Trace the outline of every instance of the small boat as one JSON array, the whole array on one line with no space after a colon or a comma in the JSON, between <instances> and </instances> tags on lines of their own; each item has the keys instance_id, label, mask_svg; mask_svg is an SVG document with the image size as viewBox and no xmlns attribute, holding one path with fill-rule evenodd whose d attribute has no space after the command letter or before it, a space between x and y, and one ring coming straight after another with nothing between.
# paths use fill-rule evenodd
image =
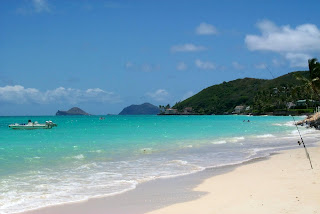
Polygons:
<instances>
[{"instance_id":1,"label":"small boat","mask_svg":"<svg viewBox=\"0 0 320 214\"><path fill-rule=\"evenodd\" d=\"M30 121L29 119L27 124L17 124L19 123L11 124L10 123L9 128L16 129L52 129L50 128L54 127L58 125L56 124L51 121L46 121L45 124L41 124L37 122L31 122L31 119Z\"/></svg>"}]
</instances>

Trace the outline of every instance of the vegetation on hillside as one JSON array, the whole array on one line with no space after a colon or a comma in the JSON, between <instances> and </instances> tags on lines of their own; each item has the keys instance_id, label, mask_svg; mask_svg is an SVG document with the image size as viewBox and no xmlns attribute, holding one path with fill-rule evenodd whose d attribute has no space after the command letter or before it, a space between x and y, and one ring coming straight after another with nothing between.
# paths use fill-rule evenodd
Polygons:
<instances>
[{"instance_id":1,"label":"vegetation on hillside","mask_svg":"<svg viewBox=\"0 0 320 214\"><path fill-rule=\"evenodd\" d=\"M239 79L228 82L224 82L218 85L214 85L203 90L197 94L181 102L176 103L173 107L181 111L186 107L192 107L195 113L204 114L231 114L236 106L250 106L249 113L260 114L282 110L288 110L288 103L294 103L299 100L320 100L320 65L316 58L309 60L309 71L299 71L290 73L271 80L249 78ZM314 103L311 101L306 104L310 106L298 107L300 108L313 107Z\"/></svg>"}]
</instances>

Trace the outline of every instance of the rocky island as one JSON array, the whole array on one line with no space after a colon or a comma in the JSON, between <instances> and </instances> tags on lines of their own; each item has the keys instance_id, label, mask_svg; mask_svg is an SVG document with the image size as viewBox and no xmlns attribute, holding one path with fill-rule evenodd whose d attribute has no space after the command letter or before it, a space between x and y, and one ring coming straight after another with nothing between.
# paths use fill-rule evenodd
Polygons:
<instances>
[{"instance_id":1,"label":"rocky island","mask_svg":"<svg viewBox=\"0 0 320 214\"><path fill-rule=\"evenodd\" d=\"M123 109L119 114L120 115L156 115L161 112L160 111L159 107L153 105L149 103L144 103L140 105L131 105Z\"/></svg>"},{"instance_id":2,"label":"rocky island","mask_svg":"<svg viewBox=\"0 0 320 214\"><path fill-rule=\"evenodd\" d=\"M77 107L74 107L72 108L67 111L62 111L58 110L56 114L56 116L60 116L73 115L91 115L81 109Z\"/></svg>"}]
</instances>

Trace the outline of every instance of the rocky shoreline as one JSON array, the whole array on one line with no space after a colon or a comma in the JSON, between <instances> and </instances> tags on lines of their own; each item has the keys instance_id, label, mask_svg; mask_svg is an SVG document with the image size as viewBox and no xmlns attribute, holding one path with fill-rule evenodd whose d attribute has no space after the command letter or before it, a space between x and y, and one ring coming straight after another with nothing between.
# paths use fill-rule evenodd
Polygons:
<instances>
[{"instance_id":1,"label":"rocky shoreline","mask_svg":"<svg viewBox=\"0 0 320 214\"><path fill-rule=\"evenodd\" d=\"M298 125L308 125L309 127L313 127L317 129L320 129L320 112L318 112L311 115L310 115L305 119L296 123Z\"/></svg>"}]
</instances>

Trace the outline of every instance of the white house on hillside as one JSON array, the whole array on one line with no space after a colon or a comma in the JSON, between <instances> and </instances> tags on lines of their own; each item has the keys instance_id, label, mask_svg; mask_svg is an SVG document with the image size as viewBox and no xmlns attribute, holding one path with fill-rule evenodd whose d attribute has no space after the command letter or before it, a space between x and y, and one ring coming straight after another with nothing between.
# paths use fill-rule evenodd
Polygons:
<instances>
[{"instance_id":1,"label":"white house on hillside","mask_svg":"<svg viewBox=\"0 0 320 214\"><path fill-rule=\"evenodd\" d=\"M166 108L165 114L177 114L178 113L177 109L168 108L167 110Z\"/></svg>"},{"instance_id":2,"label":"white house on hillside","mask_svg":"<svg viewBox=\"0 0 320 214\"><path fill-rule=\"evenodd\" d=\"M234 112L232 113L239 114L244 111L244 108L246 107L242 106L237 106L234 108Z\"/></svg>"}]
</instances>

